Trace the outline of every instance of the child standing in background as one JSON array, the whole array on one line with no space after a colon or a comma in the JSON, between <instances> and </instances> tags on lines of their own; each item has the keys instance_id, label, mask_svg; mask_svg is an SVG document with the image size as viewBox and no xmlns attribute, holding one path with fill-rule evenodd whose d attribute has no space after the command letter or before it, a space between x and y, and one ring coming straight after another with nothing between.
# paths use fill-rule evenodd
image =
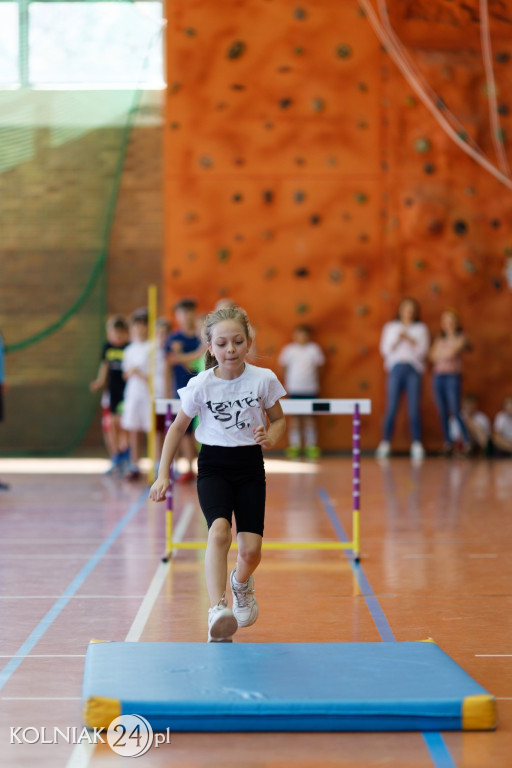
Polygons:
<instances>
[{"instance_id":1,"label":"child standing in background","mask_svg":"<svg viewBox=\"0 0 512 768\"><path fill-rule=\"evenodd\" d=\"M204 354L204 348L200 338L197 334L196 302L192 299L183 299L175 305L174 310L175 318L178 325L178 331L171 333L166 344L167 360L171 367L172 375L172 394L174 398L178 397L178 390L187 386L189 380L197 374L198 362ZM195 441L193 435L193 427L191 423L183 437L180 448L188 464L188 470L183 474L177 477L177 482L191 482L195 477L193 470L193 462L197 455Z\"/></svg>"},{"instance_id":2,"label":"child standing in background","mask_svg":"<svg viewBox=\"0 0 512 768\"><path fill-rule=\"evenodd\" d=\"M132 316L131 325L132 342L127 346L123 359L123 374L126 382L123 413L121 419L121 424L128 433L130 452L130 465L125 476L129 479L136 480L141 476L138 464L140 453L140 442L141 434L147 433L150 427L149 396L149 388L148 384L149 374L150 343L148 339L148 313L146 309L137 310Z\"/></svg>"},{"instance_id":3,"label":"child standing in background","mask_svg":"<svg viewBox=\"0 0 512 768\"><path fill-rule=\"evenodd\" d=\"M306 325L300 325L295 328L293 335L293 342L286 345L282 350L279 356L279 364L284 370L285 387L291 399L317 398L319 396L320 384L319 370L325 363L325 357L319 345L312 340L312 329ZM299 456L301 452L301 433L303 434L305 455L310 458L317 458L320 454L320 450L317 445L317 432L314 416L290 416L288 433L289 445L286 451L287 456L291 458Z\"/></svg>"},{"instance_id":4,"label":"child standing in background","mask_svg":"<svg viewBox=\"0 0 512 768\"><path fill-rule=\"evenodd\" d=\"M206 580L211 605L208 616L208 642L230 642L238 626L246 627L254 623L258 615L258 607L254 593L253 573L260 562L264 523L266 486L262 450L275 444L285 430L285 421L279 400L286 392L272 371L246 363L252 336L247 315L240 308L230 307L207 315L203 331L207 349L205 360L206 369L193 378L178 392L182 406L165 439L158 477L150 491L152 501L163 501L169 484L169 469L182 438L195 416L199 415L199 426L196 433L197 440L202 444L199 458L198 491L199 501L209 529L205 561ZM228 608L225 596L227 577L227 559L232 539L232 518L234 512L236 522L238 545L237 564L229 576L233 599L233 611Z\"/></svg>"},{"instance_id":5,"label":"child standing in background","mask_svg":"<svg viewBox=\"0 0 512 768\"><path fill-rule=\"evenodd\" d=\"M154 398L168 398L170 395L170 384L169 367L167 361L166 348L166 344L170 331L170 323L165 317L157 319L156 328L155 372L154 385ZM166 419L165 414L156 414L156 460L158 463L165 434L165 423Z\"/></svg>"},{"instance_id":6,"label":"child standing in background","mask_svg":"<svg viewBox=\"0 0 512 768\"><path fill-rule=\"evenodd\" d=\"M90 385L90 391L95 392L101 390L105 390L107 397L109 414L103 413L102 423L105 441L111 457L111 466L107 473L117 471L122 473L124 466L129 462L129 451L126 434L121 425L121 414L123 405L125 382L123 375L122 364L125 350L129 343L129 329L126 320L120 316L116 316L108 320L106 328L107 340L103 348L101 360L96 379Z\"/></svg>"}]
</instances>

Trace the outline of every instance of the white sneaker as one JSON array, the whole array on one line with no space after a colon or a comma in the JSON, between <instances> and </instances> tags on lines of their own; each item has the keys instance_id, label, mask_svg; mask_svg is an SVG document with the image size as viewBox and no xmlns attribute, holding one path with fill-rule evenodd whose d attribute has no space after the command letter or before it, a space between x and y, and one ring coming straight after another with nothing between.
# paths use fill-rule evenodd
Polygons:
<instances>
[{"instance_id":1,"label":"white sneaker","mask_svg":"<svg viewBox=\"0 0 512 768\"><path fill-rule=\"evenodd\" d=\"M412 459L417 460L421 460L425 458L425 451L422 444L418 441L414 441L411 445L410 454Z\"/></svg>"},{"instance_id":2,"label":"white sneaker","mask_svg":"<svg viewBox=\"0 0 512 768\"><path fill-rule=\"evenodd\" d=\"M238 627L238 623L233 612L228 606L224 595L217 605L209 609L208 618L208 642L232 642L232 637Z\"/></svg>"},{"instance_id":3,"label":"white sneaker","mask_svg":"<svg viewBox=\"0 0 512 768\"><path fill-rule=\"evenodd\" d=\"M235 580L236 566L231 573L230 577L230 581L233 598L233 612L239 626L245 627L253 624L256 620L258 616L258 605L254 593L254 580L252 574L244 584L239 585Z\"/></svg>"},{"instance_id":4,"label":"white sneaker","mask_svg":"<svg viewBox=\"0 0 512 768\"><path fill-rule=\"evenodd\" d=\"M375 456L378 459L384 459L389 457L391 450L391 446L389 441L382 440L376 449Z\"/></svg>"}]
</instances>

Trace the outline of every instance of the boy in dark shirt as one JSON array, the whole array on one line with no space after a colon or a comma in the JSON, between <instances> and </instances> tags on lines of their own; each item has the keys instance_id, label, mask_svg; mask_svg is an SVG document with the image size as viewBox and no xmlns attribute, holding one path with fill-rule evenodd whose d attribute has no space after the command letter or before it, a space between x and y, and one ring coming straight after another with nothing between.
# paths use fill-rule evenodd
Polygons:
<instances>
[{"instance_id":1,"label":"boy in dark shirt","mask_svg":"<svg viewBox=\"0 0 512 768\"><path fill-rule=\"evenodd\" d=\"M104 428L105 439L111 458L112 464L107 473L111 473L117 470L122 472L124 465L129 462L129 452L126 433L121 427L120 422L124 395L125 381L123 377L122 364L124 351L129 342L129 330L128 325L124 318L117 316L110 319L107 323L107 340L103 347L101 361L96 379L90 385L91 391L106 390L109 401L110 418Z\"/></svg>"},{"instance_id":2,"label":"boy in dark shirt","mask_svg":"<svg viewBox=\"0 0 512 768\"><path fill-rule=\"evenodd\" d=\"M175 318L179 329L169 335L166 345L167 361L171 366L172 374L172 397L177 398L177 390L186 386L188 382L199 370L198 365L204 354L205 349L197 332L196 302L192 299L183 299L175 305L174 310ZM192 464L197 454L195 441L193 432L194 428L192 423L187 430L181 442L181 450L188 463L188 471L178 477L178 482L189 482L194 479Z\"/></svg>"}]
</instances>

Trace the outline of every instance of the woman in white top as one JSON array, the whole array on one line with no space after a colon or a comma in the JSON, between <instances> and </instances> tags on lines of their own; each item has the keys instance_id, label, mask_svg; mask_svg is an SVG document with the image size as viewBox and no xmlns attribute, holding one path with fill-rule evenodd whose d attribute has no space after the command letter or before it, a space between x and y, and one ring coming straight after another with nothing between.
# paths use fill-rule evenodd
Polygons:
<instances>
[{"instance_id":1,"label":"woman in white top","mask_svg":"<svg viewBox=\"0 0 512 768\"><path fill-rule=\"evenodd\" d=\"M407 394L409 421L412 439L411 448L411 456L415 459L422 459L425 454L421 441L420 397L422 380L426 367L426 359L429 348L429 333L425 324L419 321L419 305L413 298L404 298L399 305L397 319L384 325L380 342L380 351L384 359L384 366L387 372L387 394L386 411L383 424L383 438L377 449L376 456L381 459L389 456L396 415L400 400L403 394Z\"/></svg>"},{"instance_id":2,"label":"woman in white top","mask_svg":"<svg viewBox=\"0 0 512 768\"><path fill-rule=\"evenodd\" d=\"M275 444L285 430L285 420L279 400L286 393L273 371L248 364L245 360L251 345L251 332L247 315L239 307L228 307L212 313L206 317L203 334L207 349L205 360L206 369L190 380L186 386L178 390L182 406L165 439L158 476L150 491L150 498L155 501L164 500L169 483L169 469L183 434L195 416L200 418L195 438L202 444L198 464L198 496L209 530L205 561L206 579L211 604L208 620L208 642L230 642L238 626L249 626L257 620L258 608L254 593L253 573L260 562L265 510L265 475L262 450ZM233 512L237 527L238 551L237 564L229 576L233 598L233 612L228 608L225 596L227 576L227 558L232 538L231 526Z\"/></svg>"}]
</instances>

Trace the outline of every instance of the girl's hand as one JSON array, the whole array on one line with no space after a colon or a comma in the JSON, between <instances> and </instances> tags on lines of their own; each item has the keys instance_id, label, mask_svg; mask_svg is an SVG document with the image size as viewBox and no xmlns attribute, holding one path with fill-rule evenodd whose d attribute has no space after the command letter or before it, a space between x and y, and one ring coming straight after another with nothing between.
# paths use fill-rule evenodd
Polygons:
<instances>
[{"instance_id":1,"label":"girl's hand","mask_svg":"<svg viewBox=\"0 0 512 768\"><path fill-rule=\"evenodd\" d=\"M153 501L157 502L162 501L166 498L166 492L169 486L169 478L160 478L159 476L152 486L149 492L149 498Z\"/></svg>"},{"instance_id":2,"label":"girl's hand","mask_svg":"<svg viewBox=\"0 0 512 768\"><path fill-rule=\"evenodd\" d=\"M261 425L254 429L253 428L254 438L257 444L261 445L262 448L268 448L272 447L273 443L271 438L266 430L264 426Z\"/></svg>"}]
</instances>

